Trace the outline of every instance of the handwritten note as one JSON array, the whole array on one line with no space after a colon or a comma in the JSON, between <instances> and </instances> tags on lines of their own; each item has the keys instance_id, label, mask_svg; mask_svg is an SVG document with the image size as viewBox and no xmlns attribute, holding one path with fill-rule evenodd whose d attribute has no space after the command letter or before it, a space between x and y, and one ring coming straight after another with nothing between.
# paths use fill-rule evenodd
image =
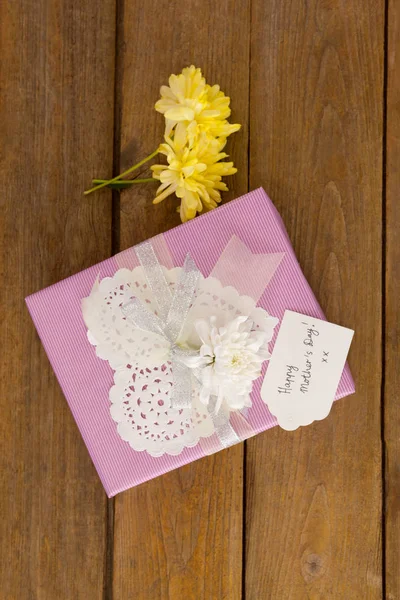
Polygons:
<instances>
[{"instance_id":1,"label":"handwritten note","mask_svg":"<svg viewBox=\"0 0 400 600\"><path fill-rule=\"evenodd\" d=\"M325 321L287 310L284 315L261 390L261 397L282 428L291 430L324 418L329 414L346 360L354 331Z\"/></svg>"}]
</instances>

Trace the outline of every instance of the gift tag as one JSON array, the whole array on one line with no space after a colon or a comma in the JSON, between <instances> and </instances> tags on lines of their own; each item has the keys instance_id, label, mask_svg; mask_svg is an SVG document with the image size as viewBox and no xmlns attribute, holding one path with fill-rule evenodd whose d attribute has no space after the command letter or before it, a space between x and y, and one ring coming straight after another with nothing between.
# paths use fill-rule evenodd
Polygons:
<instances>
[{"instance_id":1,"label":"gift tag","mask_svg":"<svg viewBox=\"0 0 400 600\"><path fill-rule=\"evenodd\" d=\"M325 321L287 310L286 309L261 390L261 397L282 428L288 430L294 430L303 425L308 425L314 421L323 419L329 414L344 367L354 331Z\"/></svg>"}]
</instances>

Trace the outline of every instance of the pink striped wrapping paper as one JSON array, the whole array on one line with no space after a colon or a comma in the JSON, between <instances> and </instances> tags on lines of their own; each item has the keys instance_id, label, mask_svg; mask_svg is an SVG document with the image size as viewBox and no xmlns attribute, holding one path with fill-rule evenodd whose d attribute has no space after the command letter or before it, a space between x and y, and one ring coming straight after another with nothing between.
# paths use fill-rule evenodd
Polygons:
<instances>
[{"instance_id":1,"label":"pink striped wrapping paper","mask_svg":"<svg viewBox=\"0 0 400 600\"><path fill-rule=\"evenodd\" d=\"M96 278L111 276L122 266L132 268L138 264L133 249L129 249L115 256L26 298L27 305L41 340L106 491L109 497L206 455L201 444L187 449L177 456L165 455L153 458L146 452L136 452L118 435L116 425L110 415L108 394L113 382L113 372L108 363L96 357L95 350L88 342L81 310L81 299L88 296ZM257 304L281 320L286 309L323 319L323 313L301 270L280 216L264 190L260 188L153 239L156 248L161 239L176 266L181 266L188 251L205 277L209 275L232 236L237 235L254 254L285 253L282 261ZM275 426L276 421L260 397L262 376L253 384L252 405L246 416L251 432L258 433ZM337 390L336 400L354 392L354 383L347 363ZM257 279L257 273L248 273L249 281Z\"/></svg>"}]
</instances>

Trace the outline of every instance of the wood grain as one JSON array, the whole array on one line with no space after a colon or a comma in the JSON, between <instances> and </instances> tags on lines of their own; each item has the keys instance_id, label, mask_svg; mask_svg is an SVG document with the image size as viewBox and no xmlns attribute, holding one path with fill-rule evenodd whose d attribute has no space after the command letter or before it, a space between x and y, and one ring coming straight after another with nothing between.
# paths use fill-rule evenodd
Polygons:
<instances>
[{"instance_id":1,"label":"wood grain","mask_svg":"<svg viewBox=\"0 0 400 600\"><path fill-rule=\"evenodd\" d=\"M400 418L398 395L400 260L398 233L400 225L399 5L393 0L387 0L387 91L383 90L385 0L211 0L171 1L7 0L0 4L1 49L1 240L0 379L1 383L0 534L0 598L7 600L127 600L318 600L367 600L400 598ZM23 297L179 223L174 199L153 207L154 186L138 186L119 196L106 191L85 198L82 193L94 176L110 176L152 152L162 139L163 119L152 107L169 75L192 63L202 67L209 82L217 82L232 97L233 119L244 126L229 142L228 149L238 168L224 201L263 185L281 212L303 270L329 319L357 330L349 359L358 393L335 404L329 419L293 433L275 429L236 447L191 464L118 496L109 503L37 336L23 301ZM383 106L386 101L386 206L382 207ZM382 295L383 291L385 360L383 427L381 422L382 330ZM385 289L382 285L382 227L386 227ZM384 498L382 494L381 431L385 443ZM382 572L382 515L384 519L385 560Z\"/></svg>"},{"instance_id":2,"label":"wood grain","mask_svg":"<svg viewBox=\"0 0 400 600\"><path fill-rule=\"evenodd\" d=\"M108 256L111 248L110 193L84 200L82 192L94 171L111 170L112 155L114 43L115 17L113 0L104 0L101 11L89 0L64 2L40 0L30 2L16 1L1 3L1 71L2 93L1 124L2 135L1 256L1 407L1 550L0 560L1 598L8 600L102 598L106 544L106 498L98 477L44 352L24 303L24 297Z\"/></svg>"},{"instance_id":3,"label":"wood grain","mask_svg":"<svg viewBox=\"0 0 400 600\"><path fill-rule=\"evenodd\" d=\"M133 597L137 600L204 599L234 600L241 597L242 548L243 446L238 446L187 466L118 496L115 502L115 532L113 588L115 600ZM126 2L120 15L122 33L118 72L120 77L119 102L121 109L121 169L152 152L163 138L163 118L155 112L153 106L159 95L160 84L166 84L170 73L176 73L192 63L201 67L209 83L219 83L222 89L233 98L233 121L243 123L243 130L230 141L228 149L239 169L238 174L229 180L230 192L225 199L237 196L247 191L247 132L249 64L249 1L236 3L232 0L210 1L198 0L188 3L165 1ZM121 250L180 223L173 197L157 207L151 204L156 188L142 186L121 194Z\"/></svg>"},{"instance_id":4,"label":"wood grain","mask_svg":"<svg viewBox=\"0 0 400 600\"><path fill-rule=\"evenodd\" d=\"M386 596L388 600L400 599L400 417L399 393L400 381L398 363L400 352L400 250L399 242L400 212L399 192L400 186L400 10L399 3L391 0L388 6L387 87L386 162L386 278L385 327L385 393L384 416L385 470L385 538Z\"/></svg>"},{"instance_id":5,"label":"wood grain","mask_svg":"<svg viewBox=\"0 0 400 600\"><path fill-rule=\"evenodd\" d=\"M381 547L381 468L380 401L381 384L382 128L384 2L374 0L289 2L254 0L252 6L250 117L250 187L265 186L282 215L303 270L329 320L356 329L350 360L358 394L336 403L329 418L292 434L276 429L248 441L246 480L246 523L245 600L309 598L366 600L382 598Z\"/></svg>"}]
</instances>

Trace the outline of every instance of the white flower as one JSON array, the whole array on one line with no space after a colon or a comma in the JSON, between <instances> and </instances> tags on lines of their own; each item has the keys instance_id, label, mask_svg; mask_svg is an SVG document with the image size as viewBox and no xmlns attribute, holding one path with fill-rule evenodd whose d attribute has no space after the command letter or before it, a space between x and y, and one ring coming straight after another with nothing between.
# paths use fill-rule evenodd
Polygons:
<instances>
[{"instance_id":1,"label":"white flower","mask_svg":"<svg viewBox=\"0 0 400 600\"><path fill-rule=\"evenodd\" d=\"M191 368L195 369L195 375L200 383L200 400L207 405L211 396L217 396L216 411L220 409L222 405L228 410L239 410L246 406L251 406L250 394L252 389L253 381L261 375L262 362L271 357L267 350L268 336L266 332L252 329L254 323L246 316L239 316L224 327L216 327L216 317L211 317L209 321L199 320L194 324L202 343L198 356L186 359L185 363Z\"/></svg>"}]
</instances>

